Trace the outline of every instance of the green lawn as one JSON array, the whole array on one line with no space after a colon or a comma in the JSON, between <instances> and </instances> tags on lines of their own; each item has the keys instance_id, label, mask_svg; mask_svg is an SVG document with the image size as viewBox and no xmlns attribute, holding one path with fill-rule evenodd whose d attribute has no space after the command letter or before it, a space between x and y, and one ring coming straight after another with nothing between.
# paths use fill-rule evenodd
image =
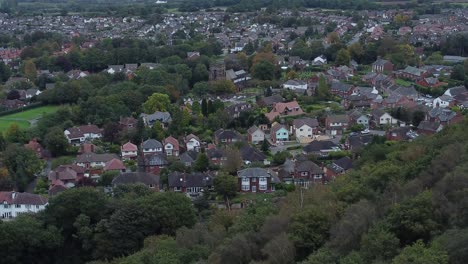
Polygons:
<instances>
[{"instance_id":1,"label":"green lawn","mask_svg":"<svg viewBox=\"0 0 468 264\"><path fill-rule=\"evenodd\" d=\"M43 106L41 107L35 108L12 114L4 116L0 116L0 131L4 132L6 130L13 124L16 123L21 128L26 128L30 127L30 121L41 117L45 114L53 113L59 109L59 106Z\"/></svg>"},{"instance_id":2,"label":"green lawn","mask_svg":"<svg viewBox=\"0 0 468 264\"><path fill-rule=\"evenodd\" d=\"M407 87L411 86L412 84L411 82L401 79L396 79L395 82L396 80L396 84Z\"/></svg>"}]
</instances>

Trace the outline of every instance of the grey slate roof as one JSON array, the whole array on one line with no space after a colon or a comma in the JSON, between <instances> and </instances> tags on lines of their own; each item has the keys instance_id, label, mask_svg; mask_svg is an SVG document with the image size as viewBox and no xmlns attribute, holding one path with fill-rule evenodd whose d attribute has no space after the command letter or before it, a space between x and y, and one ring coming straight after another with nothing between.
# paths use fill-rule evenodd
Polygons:
<instances>
[{"instance_id":1,"label":"grey slate roof","mask_svg":"<svg viewBox=\"0 0 468 264\"><path fill-rule=\"evenodd\" d=\"M168 177L168 183L169 187L207 187L212 186L213 182L213 178L209 174L197 172L188 173L176 172L172 172Z\"/></svg>"},{"instance_id":2,"label":"grey slate roof","mask_svg":"<svg viewBox=\"0 0 468 264\"><path fill-rule=\"evenodd\" d=\"M153 139L148 139L142 143L142 147L145 149L151 149L162 148L163 146L161 142L157 140Z\"/></svg>"},{"instance_id":3,"label":"grey slate roof","mask_svg":"<svg viewBox=\"0 0 468 264\"><path fill-rule=\"evenodd\" d=\"M262 168L249 168L245 169L238 171L237 175L241 178L245 177L249 178L266 177L271 177L270 173L266 170Z\"/></svg>"},{"instance_id":4,"label":"grey slate roof","mask_svg":"<svg viewBox=\"0 0 468 264\"><path fill-rule=\"evenodd\" d=\"M130 172L128 173L123 173L115 177L112 181L112 185L118 185L129 184L142 183L146 185L159 185L160 181L160 177L156 175L151 173L141 172Z\"/></svg>"}]
</instances>

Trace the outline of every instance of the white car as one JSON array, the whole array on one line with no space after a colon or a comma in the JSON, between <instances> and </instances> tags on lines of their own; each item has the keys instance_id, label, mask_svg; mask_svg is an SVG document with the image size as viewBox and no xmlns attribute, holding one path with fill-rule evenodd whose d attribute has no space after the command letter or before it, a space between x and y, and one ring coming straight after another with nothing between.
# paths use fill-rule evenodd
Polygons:
<instances>
[{"instance_id":1,"label":"white car","mask_svg":"<svg viewBox=\"0 0 468 264\"><path fill-rule=\"evenodd\" d=\"M369 129L364 129L366 130L362 130L361 133L362 134L369 134L370 133Z\"/></svg>"}]
</instances>

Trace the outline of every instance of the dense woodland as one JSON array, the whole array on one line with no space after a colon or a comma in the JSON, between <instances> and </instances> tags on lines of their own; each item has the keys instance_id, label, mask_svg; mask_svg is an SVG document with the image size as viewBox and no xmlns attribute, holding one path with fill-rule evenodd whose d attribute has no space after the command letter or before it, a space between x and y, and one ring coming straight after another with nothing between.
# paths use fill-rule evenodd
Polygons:
<instances>
[{"instance_id":1,"label":"dense woodland","mask_svg":"<svg viewBox=\"0 0 468 264\"><path fill-rule=\"evenodd\" d=\"M204 197L191 205L187 197L174 193L154 193L142 186L129 186L116 188L114 197L109 197L95 189L79 188L65 192L51 199L48 208L37 215L25 215L12 222L0 222L1 259L11 263L82 263L98 259L94 263L143 263L395 263L422 263L427 264L464 263L467 258L468 222L468 141L466 134L468 122L447 128L436 135L419 139L411 143L394 143L377 140L366 147L355 170L333 183L306 190L287 193L279 192L272 199L260 200L241 211L211 210Z\"/></svg>"}]
</instances>

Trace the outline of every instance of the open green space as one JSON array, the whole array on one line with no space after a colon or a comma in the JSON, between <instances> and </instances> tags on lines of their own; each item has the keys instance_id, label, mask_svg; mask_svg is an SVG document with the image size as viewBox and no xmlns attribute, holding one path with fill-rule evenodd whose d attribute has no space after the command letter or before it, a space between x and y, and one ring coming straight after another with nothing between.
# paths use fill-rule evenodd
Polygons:
<instances>
[{"instance_id":1,"label":"open green space","mask_svg":"<svg viewBox=\"0 0 468 264\"><path fill-rule=\"evenodd\" d=\"M39 118L46 114L52 113L58 110L59 106L43 106L31 109L20 112L4 116L0 116L0 131L5 132L12 124L16 123L20 128L26 128L30 127L31 121Z\"/></svg>"},{"instance_id":2,"label":"open green space","mask_svg":"<svg viewBox=\"0 0 468 264\"><path fill-rule=\"evenodd\" d=\"M401 79L397 79L395 80L396 84L407 87L411 86L412 84L411 82Z\"/></svg>"}]
</instances>

